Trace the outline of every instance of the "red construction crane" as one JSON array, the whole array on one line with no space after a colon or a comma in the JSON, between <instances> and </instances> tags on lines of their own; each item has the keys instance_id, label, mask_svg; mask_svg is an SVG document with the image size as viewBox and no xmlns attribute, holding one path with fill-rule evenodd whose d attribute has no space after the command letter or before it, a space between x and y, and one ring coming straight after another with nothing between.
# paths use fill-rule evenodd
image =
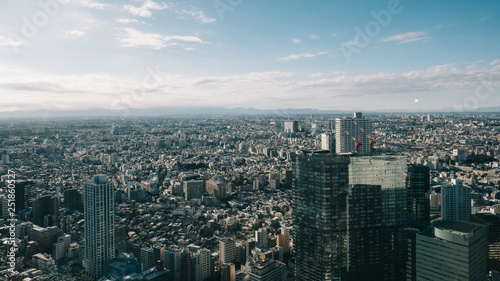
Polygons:
<instances>
[{"instance_id":1,"label":"red construction crane","mask_svg":"<svg viewBox=\"0 0 500 281\"><path fill-rule=\"evenodd\" d=\"M367 134L365 130L355 121L353 117L350 117L355 125L362 131L362 133L368 137L370 141L370 150L374 149L373 148L373 146L376 142L375 138L375 134L374 132L372 137L371 137Z\"/></svg>"},{"instance_id":2,"label":"red construction crane","mask_svg":"<svg viewBox=\"0 0 500 281\"><path fill-rule=\"evenodd\" d=\"M360 133L359 139L357 139L353 136L344 128L338 123L334 120L332 121L339 126L341 130L345 132L349 137L355 141L356 152L359 152L360 148L360 147L362 144L362 136Z\"/></svg>"},{"instance_id":3,"label":"red construction crane","mask_svg":"<svg viewBox=\"0 0 500 281\"><path fill-rule=\"evenodd\" d=\"M370 150L374 149L373 148L373 146L376 142L376 136L374 132L373 135L371 139L370 140Z\"/></svg>"}]
</instances>

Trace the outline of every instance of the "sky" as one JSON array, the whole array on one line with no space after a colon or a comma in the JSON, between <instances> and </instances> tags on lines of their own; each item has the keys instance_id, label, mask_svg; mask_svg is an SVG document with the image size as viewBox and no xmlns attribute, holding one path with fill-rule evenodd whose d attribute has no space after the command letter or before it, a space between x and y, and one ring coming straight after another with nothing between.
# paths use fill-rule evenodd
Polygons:
<instances>
[{"instance_id":1,"label":"sky","mask_svg":"<svg viewBox=\"0 0 500 281\"><path fill-rule=\"evenodd\" d=\"M326 1L202 0L171 1L149 0L3 0L0 14L0 112L48 110L70 110L166 107L209 107L273 109L292 108L308 108L324 110L356 110L371 111L384 110L433 111L438 110L465 111L485 107L500 106L500 1L425 1L398 0L359 1L337 0Z\"/></svg>"}]
</instances>

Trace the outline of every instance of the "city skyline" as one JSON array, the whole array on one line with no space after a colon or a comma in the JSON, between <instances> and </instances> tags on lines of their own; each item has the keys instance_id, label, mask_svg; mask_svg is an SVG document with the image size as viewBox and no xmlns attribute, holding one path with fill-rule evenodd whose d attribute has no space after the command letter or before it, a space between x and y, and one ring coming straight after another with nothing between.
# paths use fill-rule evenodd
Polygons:
<instances>
[{"instance_id":1,"label":"city skyline","mask_svg":"<svg viewBox=\"0 0 500 281\"><path fill-rule=\"evenodd\" d=\"M0 112L111 109L165 107L200 107L282 109L312 108L322 110L403 111L473 111L479 108L500 106L500 98L497 94L500 77L499 36L495 29L500 20L496 11L500 4L492 1L475 3L462 1L451 4L426 1L367 1L360 3L323 1L307 5L299 1L287 1L285 5L260 1L226 0L177 2L152 0L108 1L49 0L38 2L8 0L0 13L0 51L1 67L0 90L7 101L0 106Z\"/></svg>"}]
</instances>

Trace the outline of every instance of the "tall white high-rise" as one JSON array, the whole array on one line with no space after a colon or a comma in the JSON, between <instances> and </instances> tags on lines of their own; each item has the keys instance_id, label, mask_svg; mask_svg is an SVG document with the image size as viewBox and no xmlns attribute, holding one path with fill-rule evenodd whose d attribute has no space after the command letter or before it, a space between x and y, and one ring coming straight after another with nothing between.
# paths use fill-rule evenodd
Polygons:
<instances>
[{"instance_id":1,"label":"tall white high-rise","mask_svg":"<svg viewBox=\"0 0 500 281\"><path fill-rule=\"evenodd\" d=\"M372 136L372 124L371 120L363 117L361 112L356 112L353 117L336 118L335 122L336 122L335 130L336 152L338 154L347 153L351 153L356 151L356 140L359 140L361 135L361 144L359 150L359 154L370 154L370 140Z\"/></svg>"},{"instance_id":2,"label":"tall white high-rise","mask_svg":"<svg viewBox=\"0 0 500 281\"><path fill-rule=\"evenodd\" d=\"M468 221L471 214L471 189L463 186L463 180L452 179L451 185L446 185L442 187L441 192L441 216L443 220L459 220Z\"/></svg>"},{"instance_id":3,"label":"tall white high-rise","mask_svg":"<svg viewBox=\"0 0 500 281\"><path fill-rule=\"evenodd\" d=\"M88 274L94 277L99 278L103 276L105 272L107 262L114 257L115 249L114 210L114 203L115 199L114 188L114 183L107 180L107 176L100 174L95 176L92 181L84 184L83 189L84 200L85 236L85 249L84 264Z\"/></svg>"}]
</instances>

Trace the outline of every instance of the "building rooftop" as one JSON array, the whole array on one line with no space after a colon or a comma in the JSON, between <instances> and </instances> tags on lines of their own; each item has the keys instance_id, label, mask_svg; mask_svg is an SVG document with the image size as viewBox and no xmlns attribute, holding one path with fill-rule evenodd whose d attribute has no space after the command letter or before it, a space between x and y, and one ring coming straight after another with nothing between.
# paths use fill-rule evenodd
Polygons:
<instances>
[{"instance_id":1,"label":"building rooftop","mask_svg":"<svg viewBox=\"0 0 500 281\"><path fill-rule=\"evenodd\" d=\"M465 234L469 234L471 235L482 228L482 225L464 221L451 221L442 220L434 222L433 226L436 228L453 232L457 232Z\"/></svg>"}]
</instances>

